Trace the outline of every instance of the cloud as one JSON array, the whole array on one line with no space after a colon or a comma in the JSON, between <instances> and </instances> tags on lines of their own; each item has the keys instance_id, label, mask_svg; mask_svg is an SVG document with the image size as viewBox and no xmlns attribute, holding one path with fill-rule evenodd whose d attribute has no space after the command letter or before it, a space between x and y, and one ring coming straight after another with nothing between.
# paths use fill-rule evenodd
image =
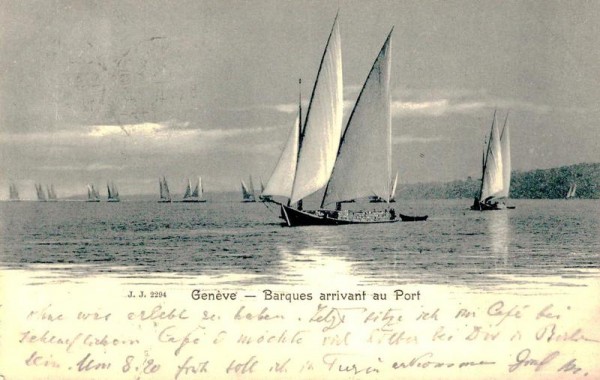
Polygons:
<instances>
[{"instance_id":1,"label":"cloud","mask_svg":"<svg viewBox=\"0 0 600 380\"><path fill-rule=\"evenodd\" d=\"M429 143L442 141L444 140L443 138L438 136L434 137L421 137L406 135L402 135L404 136L398 136L393 138L392 142L396 145L400 144L417 143Z\"/></svg>"},{"instance_id":2,"label":"cloud","mask_svg":"<svg viewBox=\"0 0 600 380\"><path fill-rule=\"evenodd\" d=\"M87 165L85 164L75 165L71 164L65 165L54 165L40 166L39 168L40 170L55 171L74 171L78 170L93 171L103 171L108 170L112 171L117 170L119 171L124 169L124 166L96 163Z\"/></svg>"}]
</instances>

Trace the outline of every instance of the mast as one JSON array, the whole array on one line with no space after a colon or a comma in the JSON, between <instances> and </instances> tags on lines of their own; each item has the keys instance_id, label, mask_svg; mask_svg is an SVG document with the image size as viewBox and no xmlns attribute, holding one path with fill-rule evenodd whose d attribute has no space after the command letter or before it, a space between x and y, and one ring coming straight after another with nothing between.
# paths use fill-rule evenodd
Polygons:
<instances>
[{"instance_id":1,"label":"mast","mask_svg":"<svg viewBox=\"0 0 600 380\"><path fill-rule=\"evenodd\" d=\"M298 97L298 125L297 129L298 139L298 146L296 158L296 172L297 170L297 164L299 160L300 156L300 149L302 145L303 134L302 121L302 113L301 82L301 78L299 78L298 81L299 96ZM297 201L297 208L302 208L302 200ZM291 198L291 193L288 199L287 206L290 206ZM294 173L294 180L292 184L292 190L295 183L296 173Z\"/></svg>"},{"instance_id":2,"label":"mast","mask_svg":"<svg viewBox=\"0 0 600 380\"><path fill-rule=\"evenodd\" d=\"M483 164L482 177L480 189L478 198L480 202L483 190L486 165L487 165L487 158L488 158L491 146L491 141L493 134L494 125L496 120L496 110L494 110L494 112L492 124L490 131L490 135L488 141L487 149L485 154L484 157Z\"/></svg>"}]
</instances>

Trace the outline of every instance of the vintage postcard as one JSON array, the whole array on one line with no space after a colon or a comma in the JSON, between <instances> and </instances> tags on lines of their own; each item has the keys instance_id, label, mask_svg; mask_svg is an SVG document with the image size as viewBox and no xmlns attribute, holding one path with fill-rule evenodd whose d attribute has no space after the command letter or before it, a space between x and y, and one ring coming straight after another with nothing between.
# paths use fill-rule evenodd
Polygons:
<instances>
[{"instance_id":1,"label":"vintage postcard","mask_svg":"<svg viewBox=\"0 0 600 380\"><path fill-rule=\"evenodd\" d=\"M599 379L600 223L599 44L600 2L578 1L202 1L25 1L2 1L0 8L0 379Z\"/></svg>"}]
</instances>

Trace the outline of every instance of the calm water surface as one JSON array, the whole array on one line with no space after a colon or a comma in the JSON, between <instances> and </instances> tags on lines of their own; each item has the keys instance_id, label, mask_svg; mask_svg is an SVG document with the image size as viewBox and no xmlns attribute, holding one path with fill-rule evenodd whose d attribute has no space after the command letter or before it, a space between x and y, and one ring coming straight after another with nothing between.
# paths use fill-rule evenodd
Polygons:
<instances>
[{"instance_id":1,"label":"calm water surface","mask_svg":"<svg viewBox=\"0 0 600 380\"><path fill-rule=\"evenodd\" d=\"M393 206L401 213L416 215L427 214L431 217L425 222L327 227L282 228L277 209L260 203L250 204L222 200L199 204L159 204L154 201L134 201L117 203L55 202L0 202L0 261L4 267L25 269L52 268L68 277L90 276L107 273L127 277L192 278L196 276L211 276L215 278L235 278L237 284L280 284L309 283L315 279L335 281L337 275L348 276L359 284L383 285L417 283L460 285L481 287L518 282L526 278L556 278L558 285L568 285L569 278L600 277L600 200L514 200L515 210L492 212L473 212L468 210L469 200L400 201Z\"/></svg>"}]
</instances>

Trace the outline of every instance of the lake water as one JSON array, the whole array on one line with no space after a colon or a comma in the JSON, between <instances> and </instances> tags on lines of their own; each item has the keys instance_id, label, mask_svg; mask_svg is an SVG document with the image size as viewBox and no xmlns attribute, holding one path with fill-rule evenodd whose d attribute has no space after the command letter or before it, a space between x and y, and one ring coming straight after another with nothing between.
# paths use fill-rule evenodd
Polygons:
<instances>
[{"instance_id":1,"label":"lake water","mask_svg":"<svg viewBox=\"0 0 600 380\"><path fill-rule=\"evenodd\" d=\"M342 276L356 285L430 284L466 286L480 289L494 286L529 283L534 287L538 279L546 285L569 286L572 278L600 277L600 200L511 200L517 209L492 212L475 212L468 210L471 200L438 200L400 201L394 205L397 211L411 215L429 214L427 222L403 222L379 225L322 226L289 228L281 227L278 208L260 203L244 204L224 197L205 203L195 204L184 203L160 204L155 201L124 201L120 203L52 202L0 202L0 263L5 267L32 270L49 270L67 279L103 275L131 278L190 279L195 278L234 285L335 283Z\"/></svg>"}]
</instances>

